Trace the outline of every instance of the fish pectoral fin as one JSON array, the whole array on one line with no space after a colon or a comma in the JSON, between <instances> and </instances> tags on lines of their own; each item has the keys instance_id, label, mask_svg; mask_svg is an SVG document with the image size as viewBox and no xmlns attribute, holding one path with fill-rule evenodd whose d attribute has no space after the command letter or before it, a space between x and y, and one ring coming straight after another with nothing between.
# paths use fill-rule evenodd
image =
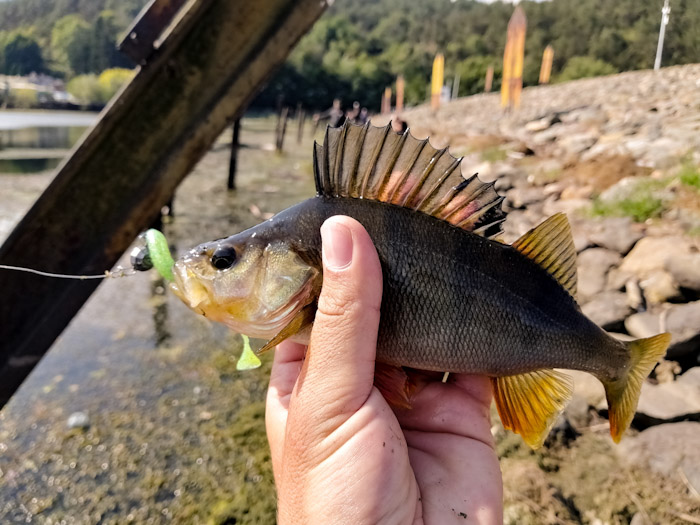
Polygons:
<instances>
[{"instance_id":1,"label":"fish pectoral fin","mask_svg":"<svg viewBox=\"0 0 700 525\"><path fill-rule=\"evenodd\" d=\"M543 268L563 286L575 300L577 291L576 251L569 223L565 214L557 213L533 229L526 233L512 244L514 248Z\"/></svg>"},{"instance_id":2,"label":"fish pectoral fin","mask_svg":"<svg viewBox=\"0 0 700 525\"><path fill-rule=\"evenodd\" d=\"M374 376L374 386L378 389L385 399L392 407L399 408L411 408L412 405L410 399L414 389L414 386L407 373L402 367L376 362Z\"/></svg>"},{"instance_id":3,"label":"fish pectoral fin","mask_svg":"<svg viewBox=\"0 0 700 525\"><path fill-rule=\"evenodd\" d=\"M609 414L610 430L613 441L618 443L622 435L630 425L635 413L639 398L643 381L665 354L670 343L671 337L670 333L663 333L652 337L631 341L627 343L630 354L630 363L624 376L616 381L602 381L605 388Z\"/></svg>"},{"instance_id":4,"label":"fish pectoral fin","mask_svg":"<svg viewBox=\"0 0 700 525\"><path fill-rule=\"evenodd\" d=\"M257 354L260 355L266 352L288 338L298 333L305 328L313 323L315 317L316 307L316 303L314 302L301 309L292 319L289 323L260 349L258 350Z\"/></svg>"},{"instance_id":5,"label":"fish pectoral fin","mask_svg":"<svg viewBox=\"0 0 700 525\"><path fill-rule=\"evenodd\" d=\"M568 375L552 370L539 370L533 372L517 375L491 378L495 400L499 415L504 428L511 430L521 435L524 441L533 449L541 447L553 424L570 399L573 391L572 384Z\"/></svg>"}]
</instances>

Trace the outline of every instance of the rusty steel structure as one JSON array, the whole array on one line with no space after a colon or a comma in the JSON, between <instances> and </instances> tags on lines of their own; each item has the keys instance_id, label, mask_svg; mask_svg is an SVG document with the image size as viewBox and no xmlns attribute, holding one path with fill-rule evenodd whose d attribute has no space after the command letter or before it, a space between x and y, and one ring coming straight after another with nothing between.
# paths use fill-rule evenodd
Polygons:
<instances>
[{"instance_id":1,"label":"rusty steel structure","mask_svg":"<svg viewBox=\"0 0 700 525\"><path fill-rule=\"evenodd\" d=\"M257 92L326 7L324 0L153 0L128 32L121 48L140 64L136 77L109 103L99 120L60 167L52 182L0 248L0 263L35 268L39 259L43 271L70 274L96 274L112 267L138 234L152 224L179 184L224 129L232 125ZM26 273L0 272L0 289L4 294L0 306L0 405L7 401L95 289L98 281L76 281L49 279Z\"/></svg>"}]
</instances>

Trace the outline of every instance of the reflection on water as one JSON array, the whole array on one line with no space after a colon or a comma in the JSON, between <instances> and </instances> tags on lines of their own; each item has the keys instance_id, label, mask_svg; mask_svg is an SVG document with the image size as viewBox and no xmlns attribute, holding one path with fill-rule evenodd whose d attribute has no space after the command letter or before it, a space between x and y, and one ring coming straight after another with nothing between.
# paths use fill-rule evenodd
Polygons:
<instances>
[{"instance_id":1,"label":"reflection on water","mask_svg":"<svg viewBox=\"0 0 700 525\"><path fill-rule=\"evenodd\" d=\"M40 111L0 111L0 173L27 174L53 170L89 127L96 121L97 115L93 113Z\"/></svg>"}]
</instances>

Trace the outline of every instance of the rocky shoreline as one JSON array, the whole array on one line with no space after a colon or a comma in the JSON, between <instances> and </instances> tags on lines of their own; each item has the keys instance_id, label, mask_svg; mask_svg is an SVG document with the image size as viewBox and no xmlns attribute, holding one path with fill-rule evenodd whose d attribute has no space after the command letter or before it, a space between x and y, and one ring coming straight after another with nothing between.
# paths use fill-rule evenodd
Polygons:
<instances>
[{"instance_id":1,"label":"rocky shoreline","mask_svg":"<svg viewBox=\"0 0 700 525\"><path fill-rule=\"evenodd\" d=\"M628 438L616 449L622 460L683 482L692 497L700 492L700 341L700 86L700 64L637 72L523 90L522 108L507 115L500 109L498 94L486 94L454 101L434 113L424 107L407 111L404 116L416 137L429 136L436 147L450 144L453 155L464 155L463 171L493 182L506 199L503 206L509 211L503 240L511 242L555 212L568 214L578 254L578 299L584 313L600 325L622 338L642 338L667 330L673 335L668 354L645 383L633 426L641 432ZM576 394L561 425L584 433L606 409L603 387L588 374L576 374Z\"/></svg>"}]
</instances>

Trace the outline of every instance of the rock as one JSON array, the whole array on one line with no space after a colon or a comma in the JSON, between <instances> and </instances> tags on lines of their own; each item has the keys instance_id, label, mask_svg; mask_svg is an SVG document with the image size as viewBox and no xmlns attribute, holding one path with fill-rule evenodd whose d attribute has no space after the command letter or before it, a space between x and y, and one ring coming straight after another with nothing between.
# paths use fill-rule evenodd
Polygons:
<instances>
[{"instance_id":1,"label":"rock","mask_svg":"<svg viewBox=\"0 0 700 525\"><path fill-rule=\"evenodd\" d=\"M566 374L572 377L574 384L573 398L583 399L587 402L588 406L594 407L605 406L606 400L604 387L601 382L592 375L588 373L576 370L567 370Z\"/></svg>"},{"instance_id":2,"label":"rock","mask_svg":"<svg viewBox=\"0 0 700 525\"><path fill-rule=\"evenodd\" d=\"M639 165L656 169L667 169L671 168L679 163L681 158L688 149L687 145L667 137L662 137L649 144L647 144L641 157L637 157Z\"/></svg>"},{"instance_id":3,"label":"rock","mask_svg":"<svg viewBox=\"0 0 700 525\"><path fill-rule=\"evenodd\" d=\"M607 218L595 223L589 237L593 243L597 245L617 252L625 256L632 248L644 235L642 231L635 224L629 217L622 218Z\"/></svg>"},{"instance_id":4,"label":"rock","mask_svg":"<svg viewBox=\"0 0 700 525\"><path fill-rule=\"evenodd\" d=\"M677 236L669 236L667 237L645 237L638 241L634 247L624 259L620 267L621 270L634 274L641 279L645 279L657 270L663 270L666 266L667 260L689 254L690 250L689 244L683 237Z\"/></svg>"},{"instance_id":5,"label":"rock","mask_svg":"<svg viewBox=\"0 0 700 525\"><path fill-rule=\"evenodd\" d=\"M627 283L633 279L637 282L636 278L632 274L623 271L618 268L613 267L609 271L607 277L607 283L606 288L610 290L619 290L617 291L627 290Z\"/></svg>"},{"instance_id":6,"label":"rock","mask_svg":"<svg viewBox=\"0 0 700 525\"><path fill-rule=\"evenodd\" d=\"M558 140L558 144L567 154L579 154L588 149L596 143L598 139L598 134L593 132L588 132L584 133L572 134L563 137Z\"/></svg>"},{"instance_id":7,"label":"rock","mask_svg":"<svg viewBox=\"0 0 700 525\"><path fill-rule=\"evenodd\" d=\"M516 209L525 207L536 202L542 201L544 199L544 195L541 189L533 187L518 187L510 189L506 194L506 197L512 207Z\"/></svg>"},{"instance_id":8,"label":"rock","mask_svg":"<svg viewBox=\"0 0 700 525\"><path fill-rule=\"evenodd\" d=\"M572 199L590 199L594 192L594 187L590 185L584 186L569 186L564 189L561 194L561 199L567 200Z\"/></svg>"},{"instance_id":9,"label":"rock","mask_svg":"<svg viewBox=\"0 0 700 525\"><path fill-rule=\"evenodd\" d=\"M560 212L568 215L569 217L591 207L591 201L588 199L548 199L545 203L543 210L546 216L550 216Z\"/></svg>"},{"instance_id":10,"label":"rock","mask_svg":"<svg viewBox=\"0 0 700 525\"><path fill-rule=\"evenodd\" d=\"M637 413L646 417L655 423L683 418L700 416L700 366L691 369L671 382L656 384L644 382L637 409Z\"/></svg>"},{"instance_id":11,"label":"rock","mask_svg":"<svg viewBox=\"0 0 700 525\"><path fill-rule=\"evenodd\" d=\"M625 292L627 300L627 304L634 310L638 310L645 306L645 299L642 293L642 291L637 280L633 278L626 281L625 286Z\"/></svg>"},{"instance_id":12,"label":"rock","mask_svg":"<svg viewBox=\"0 0 700 525\"><path fill-rule=\"evenodd\" d=\"M626 437L616 449L622 458L631 465L651 468L652 470L665 476L682 480L683 475L696 490L700 492L700 447L695 446L700 435L700 422L681 422L660 425L650 428L633 437Z\"/></svg>"},{"instance_id":13,"label":"rock","mask_svg":"<svg viewBox=\"0 0 700 525\"><path fill-rule=\"evenodd\" d=\"M638 512L633 515L629 525L654 525L652 521L642 512Z\"/></svg>"},{"instance_id":14,"label":"rock","mask_svg":"<svg viewBox=\"0 0 700 525\"><path fill-rule=\"evenodd\" d=\"M615 184L601 193L599 197L602 202L613 202L627 199L629 198L639 191L640 186L649 185L650 177L634 176L629 176L623 178Z\"/></svg>"},{"instance_id":15,"label":"rock","mask_svg":"<svg viewBox=\"0 0 700 525\"><path fill-rule=\"evenodd\" d=\"M596 297L582 306L582 312L594 322L606 330L613 330L622 327L625 319L632 311L627 302L627 295L621 292L611 291L607 291L597 295Z\"/></svg>"},{"instance_id":16,"label":"rock","mask_svg":"<svg viewBox=\"0 0 700 525\"><path fill-rule=\"evenodd\" d=\"M625 327L630 334L638 338L649 337L664 331L671 332L672 338L666 358L673 359L700 350L700 301L683 304L671 305L662 312L643 312L632 315L625 320Z\"/></svg>"},{"instance_id":17,"label":"rock","mask_svg":"<svg viewBox=\"0 0 700 525\"><path fill-rule=\"evenodd\" d=\"M606 276L611 267L618 265L622 259L618 253L602 248L591 248L580 253L578 257L578 296L583 302L604 290L606 286Z\"/></svg>"},{"instance_id":18,"label":"rock","mask_svg":"<svg viewBox=\"0 0 700 525\"><path fill-rule=\"evenodd\" d=\"M85 412L78 411L71 414L68 418L66 424L68 429L86 429L90 427L90 422L89 415Z\"/></svg>"},{"instance_id":19,"label":"rock","mask_svg":"<svg viewBox=\"0 0 700 525\"><path fill-rule=\"evenodd\" d=\"M646 279L642 280L639 284L643 291L646 301L650 304L659 304L682 297L678 286L671 274L663 270L654 270Z\"/></svg>"},{"instance_id":20,"label":"rock","mask_svg":"<svg viewBox=\"0 0 700 525\"><path fill-rule=\"evenodd\" d=\"M525 126L525 129L530 132L538 132L550 128L554 124L562 122L557 114L552 114L536 120L528 122Z\"/></svg>"},{"instance_id":21,"label":"rock","mask_svg":"<svg viewBox=\"0 0 700 525\"><path fill-rule=\"evenodd\" d=\"M691 254L683 255L666 259L665 267L675 280L681 287L687 288L696 291L700 291L700 254L695 253Z\"/></svg>"}]
</instances>

